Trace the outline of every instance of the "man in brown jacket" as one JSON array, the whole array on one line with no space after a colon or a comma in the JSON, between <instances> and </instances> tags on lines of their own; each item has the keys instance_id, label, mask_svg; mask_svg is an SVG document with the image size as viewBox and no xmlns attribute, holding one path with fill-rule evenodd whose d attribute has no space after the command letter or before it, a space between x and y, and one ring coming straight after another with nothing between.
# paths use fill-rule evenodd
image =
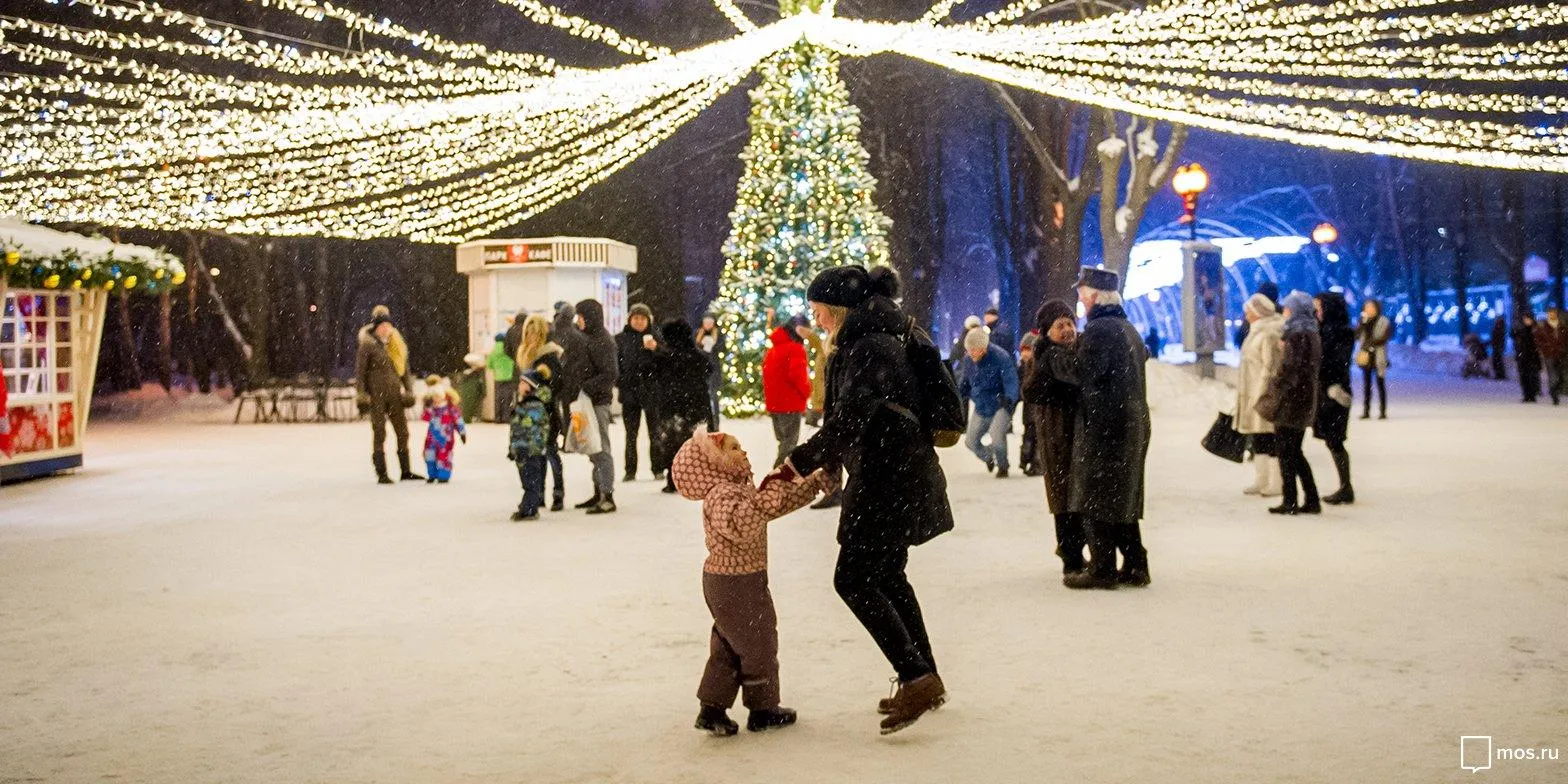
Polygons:
<instances>
[{"instance_id":1,"label":"man in brown jacket","mask_svg":"<svg viewBox=\"0 0 1568 784\"><path fill-rule=\"evenodd\" d=\"M1568 323L1564 322L1562 310L1552 307L1547 312L1545 320L1536 324L1535 331L1536 347L1546 371L1548 392L1554 405L1559 405L1562 395L1568 391L1568 351Z\"/></svg>"},{"instance_id":2,"label":"man in brown jacket","mask_svg":"<svg viewBox=\"0 0 1568 784\"><path fill-rule=\"evenodd\" d=\"M371 323L359 332L356 362L356 385L359 410L370 417L373 430L372 458L379 484L391 484L384 449L387 421L391 422L395 438L401 480L421 480L425 478L412 472L408 442L409 432L405 410L413 404L412 381L408 373L406 349L396 351L390 350L396 335L396 344L402 343L386 311L378 308Z\"/></svg>"}]
</instances>

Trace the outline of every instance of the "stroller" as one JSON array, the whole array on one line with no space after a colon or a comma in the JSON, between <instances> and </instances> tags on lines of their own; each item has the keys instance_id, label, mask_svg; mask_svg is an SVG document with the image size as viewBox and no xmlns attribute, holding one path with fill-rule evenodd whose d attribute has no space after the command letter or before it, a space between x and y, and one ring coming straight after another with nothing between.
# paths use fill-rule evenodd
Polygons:
<instances>
[{"instance_id":1,"label":"stroller","mask_svg":"<svg viewBox=\"0 0 1568 784\"><path fill-rule=\"evenodd\" d=\"M1476 334L1467 334L1463 340L1463 345L1465 358L1462 369L1462 378L1468 379L1474 377L1490 378L1490 371L1486 346Z\"/></svg>"}]
</instances>

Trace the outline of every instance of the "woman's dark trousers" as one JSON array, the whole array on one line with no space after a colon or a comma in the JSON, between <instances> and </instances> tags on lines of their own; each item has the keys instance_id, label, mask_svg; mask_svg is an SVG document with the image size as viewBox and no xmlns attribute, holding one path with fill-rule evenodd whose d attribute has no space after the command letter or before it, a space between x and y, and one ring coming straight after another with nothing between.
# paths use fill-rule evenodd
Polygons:
<instances>
[{"instance_id":1,"label":"woman's dark trousers","mask_svg":"<svg viewBox=\"0 0 1568 784\"><path fill-rule=\"evenodd\" d=\"M834 575L835 590L871 636L895 670L900 680L907 683L937 670L918 601L905 573L908 559L908 548L903 546L885 548L846 546L841 548Z\"/></svg>"}]
</instances>

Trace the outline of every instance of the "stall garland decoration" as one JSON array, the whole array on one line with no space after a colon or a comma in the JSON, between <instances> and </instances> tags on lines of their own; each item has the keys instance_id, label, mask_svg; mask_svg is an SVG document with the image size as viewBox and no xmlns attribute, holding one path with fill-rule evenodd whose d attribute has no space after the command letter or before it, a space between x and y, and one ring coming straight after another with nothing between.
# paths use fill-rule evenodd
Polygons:
<instances>
[{"instance_id":1,"label":"stall garland decoration","mask_svg":"<svg viewBox=\"0 0 1568 784\"><path fill-rule=\"evenodd\" d=\"M0 233L0 244L4 249L4 277L9 287L36 289L100 289L108 291L119 290L154 293L182 285L186 279L186 273L182 263L171 256L160 263L139 258L117 258L112 251L99 255L86 256L72 247L47 255L33 254L24 244L10 240Z\"/></svg>"}]
</instances>

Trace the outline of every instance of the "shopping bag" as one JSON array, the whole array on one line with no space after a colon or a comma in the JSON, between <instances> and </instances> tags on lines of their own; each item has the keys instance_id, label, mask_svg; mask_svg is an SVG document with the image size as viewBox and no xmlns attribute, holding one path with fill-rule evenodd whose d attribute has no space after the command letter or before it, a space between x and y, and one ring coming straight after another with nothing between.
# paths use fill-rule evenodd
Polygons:
<instances>
[{"instance_id":1,"label":"shopping bag","mask_svg":"<svg viewBox=\"0 0 1568 784\"><path fill-rule=\"evenodd\" d=\"M603 450L604 435L600 431L593 404L586 393L580 393L579 398L569 406L569 420L566 433L565 451L578 454L593 455Z\"/></svg>"},{"instance_id":2,"label":"shopping bag","mask_svg":"<svg viewBox=\"0 0 1568 784\"><path fill-rule=\"evenodd\" d=\"M1232 414L1220 412L1209 430L1200 443L1206 451L1229 461L1239 463L1243 462L1246 443L1246 436L1234 428Z\"/></svg>"}]
</instances>

